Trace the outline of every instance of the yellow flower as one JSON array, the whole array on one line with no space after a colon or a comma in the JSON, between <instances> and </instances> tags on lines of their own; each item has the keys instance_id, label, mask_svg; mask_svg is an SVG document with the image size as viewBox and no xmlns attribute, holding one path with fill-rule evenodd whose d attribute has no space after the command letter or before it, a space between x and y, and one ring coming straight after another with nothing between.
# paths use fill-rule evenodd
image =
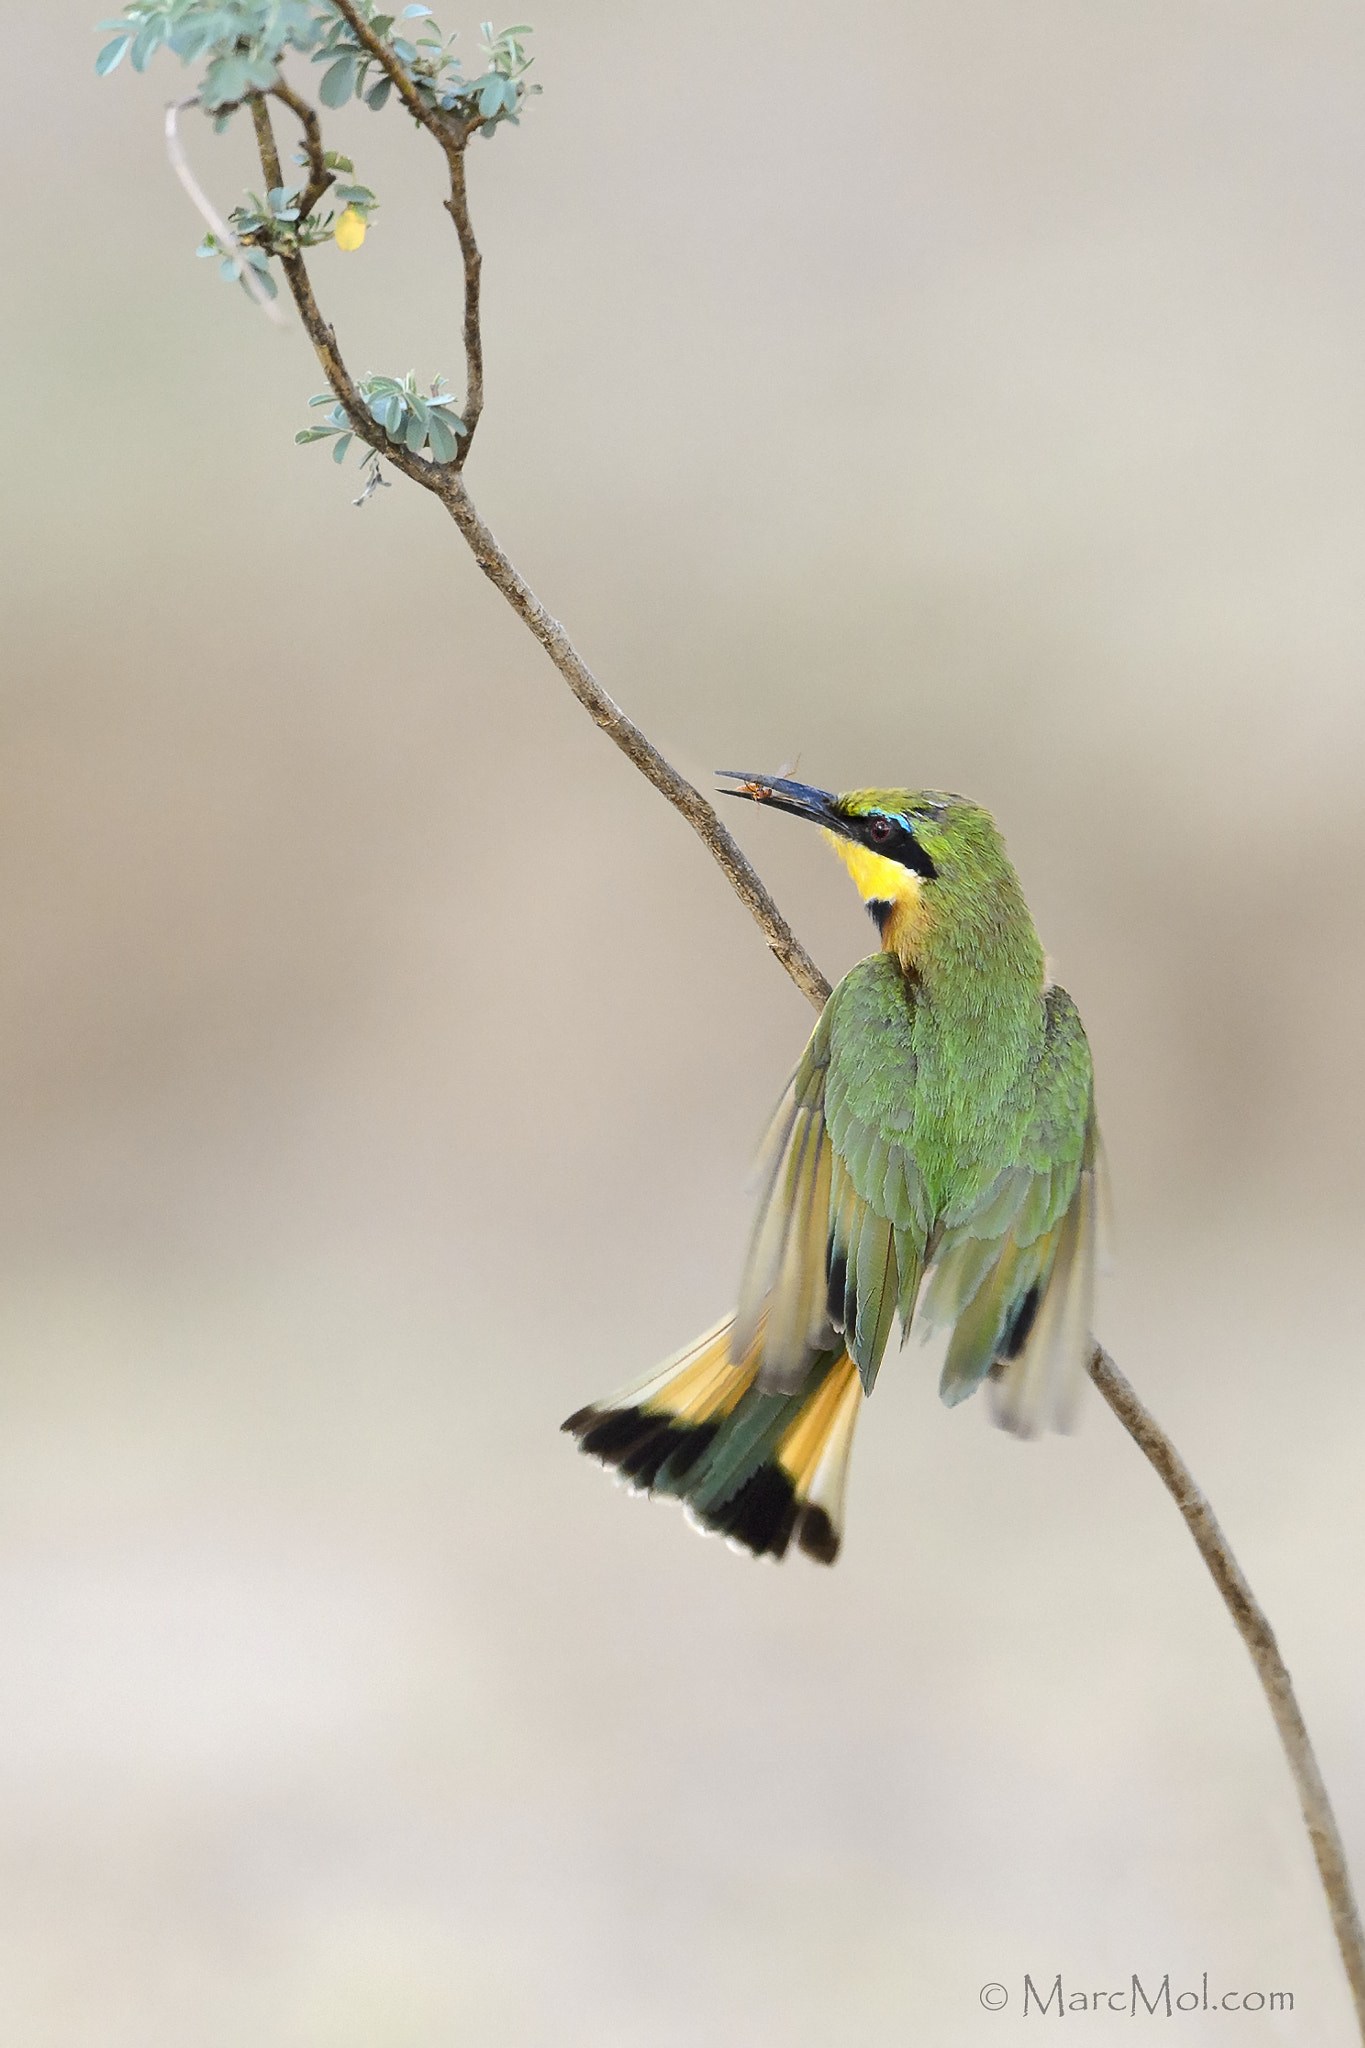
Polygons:
<instances>
[{"instance_id":1,"label":"yellow flower","mask_svg":"<svg viewBox=\"0 0 1365 2048\"><path fill-rule=\"evenodd\" d=\"M338 248L348 252L358 249L364 241L367 225L365 217L354 205L348 205L337 220L335 231L335 238Z\"/></svg>"}]
</instances>

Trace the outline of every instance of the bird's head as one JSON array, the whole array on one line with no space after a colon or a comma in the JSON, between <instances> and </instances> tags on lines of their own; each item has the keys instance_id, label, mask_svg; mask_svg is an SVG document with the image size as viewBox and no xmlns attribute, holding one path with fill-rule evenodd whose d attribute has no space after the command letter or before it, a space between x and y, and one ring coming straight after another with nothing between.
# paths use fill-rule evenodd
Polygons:
<instances>
[{"instance_id":1,"label":"bird's head","mask_svg":"<svg viewBox=\"0 0 1365 2048\"><path fill-rule=\"evenodd\" d=\"M940 791L867 789L835 794L785 779L720 771L741 785L726 792L817 823L846 866L881 934L884 948L896 951L907 964L916 955L921 937L939 912L956 911L1001 886L1017 888L998 832L987 811L963 798Z\"/></svg>"}]
</instances>

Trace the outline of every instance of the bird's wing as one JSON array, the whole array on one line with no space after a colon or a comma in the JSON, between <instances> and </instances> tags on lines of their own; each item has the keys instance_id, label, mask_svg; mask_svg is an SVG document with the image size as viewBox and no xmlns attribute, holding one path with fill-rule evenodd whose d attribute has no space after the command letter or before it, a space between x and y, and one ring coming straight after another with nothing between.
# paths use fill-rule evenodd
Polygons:
<instances>
[{"instance_id":1,"label":"bird's wing","mask_svg":"<svg viewBox=\"0 0 1365 2048\"><path fill-rule=\"evenodd\" d=\"M988 1374L992 1383L992 1419L1021 1435L1068 1426L1088 1354L1097 1232L1099 1150L1089 1049L1075 1006L1063 990L1054 988L1047 992L1047 1027L1040 1059L1032 1077L1033 1101L1017 1164L1000 1175L967 1216L949 1219L923 1305L926 1323L954 1326L941 1381L941 1395L950 1405L968 1396Z\"/></svg>"},{"instance_id":2,"label":"bird's wing","mask_svg":"<svg viewBox=\"0 0 1365 2048\"><path fill-rule=\"evenodd\" d=\"M916 1063L911 1041L913 996L894 957L883 953L858 964L834 991L778 1110L761 1155L759 1199L732 1341L739 1356L755 1341L766 1308L760 1386L767 1392L789 1392L801 1385L813 1359L839 1332L870 1391L897 1309L908 1322L920 1281L928 1224L924 1194L910 1149Z\"/></svg>"}]
</instances>

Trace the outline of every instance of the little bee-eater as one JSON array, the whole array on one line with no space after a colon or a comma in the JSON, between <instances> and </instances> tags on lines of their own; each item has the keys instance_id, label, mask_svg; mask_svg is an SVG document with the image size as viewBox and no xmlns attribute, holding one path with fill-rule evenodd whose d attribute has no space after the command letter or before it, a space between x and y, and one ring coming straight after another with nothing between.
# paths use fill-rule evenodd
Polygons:
<instances>
[{"instance_id":1,"label":"little bee-eater","mask_svg":"<svg viewBox=\"0 0 1365 2048\"><path fill-rule=\"evenodd\" d=\"M988 1381L993 1420L1020 1435L1068 1426L1090 1352L1099 1157L1090 1050L1073 1000L1046 978L1043 950L997 827L984 809L953 794L897 789L830 794L787 779L738 776L736 794L819 824L849 871L881 935L881 951L852 968L831 995L773 1121L761 1155L759 1200L735 1313L656 1373L571 1417L563 1427L634 1488L683 1500L697 1525L779 1559L793 1540L814 1559L831 1564L840 1549L847 1468L859 1409L872 1390L891 1326L952 1327L939 1392L951 1406Z\"/></svg>"}]
</instances>

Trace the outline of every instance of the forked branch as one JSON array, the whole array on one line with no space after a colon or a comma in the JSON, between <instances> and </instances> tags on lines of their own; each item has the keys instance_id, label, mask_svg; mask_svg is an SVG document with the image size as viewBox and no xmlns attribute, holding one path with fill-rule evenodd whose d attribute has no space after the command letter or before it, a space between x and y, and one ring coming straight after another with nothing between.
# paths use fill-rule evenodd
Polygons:
<instances>
[{"instance_id":1,"label":"forked branch","mask_svg":"<svg viewBox=\"0 0 1365 2048\"><path fill-rule=\"evenodd\" d=\"M297 204L300 216L305 219L314 212L325 193L336 181L326 164L319 120L315 110L279 76L271 91L296 117L304 131L304 146L309 165L309 181Z\"/></svg>"},{"instance_id":2,"label":"forked branch","mask_svg":"<svg viewBox=\"0 0 1365 2048\"><path fill-rule=\"evenodd\" d=\"M476 562L545 649L573 693L601 729L693 827L764 934L770 948L802 992L819 1008L829 997L830 987L710 802L678 772L601 686L556 620L530 589L478 514L459 474L460 461L441 465L390 440L371 417L340 352L334 331L321 314L302 253L279 254L294 302L324 374L354 433L404 474L439 497L473 552ZM452 186L451 208L465 253L465 345L469 389L481 393L482 352L477 287L479 257L468 222L461 152L454 152L451 168L459 167L459 183ZM281 182L279 156L268 106L260 94L250 102L264 178L272 188Z\"/></svg>"}]
</instances>

